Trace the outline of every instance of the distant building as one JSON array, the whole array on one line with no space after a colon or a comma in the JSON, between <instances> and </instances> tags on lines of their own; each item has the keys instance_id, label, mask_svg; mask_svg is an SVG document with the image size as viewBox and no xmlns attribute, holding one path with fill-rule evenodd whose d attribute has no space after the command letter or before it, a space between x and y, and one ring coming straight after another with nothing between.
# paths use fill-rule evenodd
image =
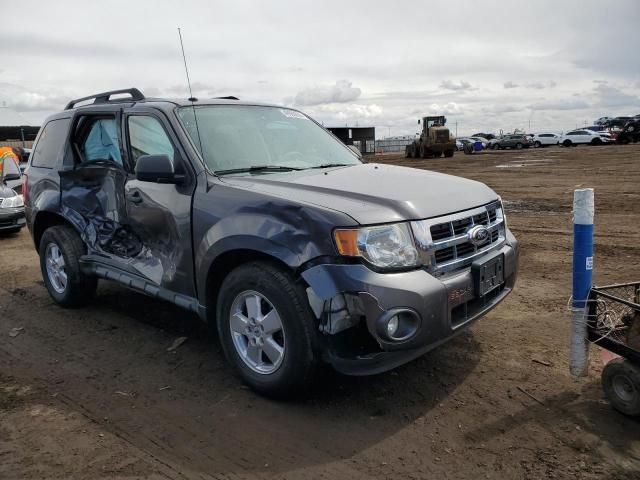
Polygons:
<instances>
[{"instance_id":1,"label":"distant building","mask_svg":"<svg viewBox=\"0 0 640 480\"><path fill-rule=\"evenodd\" d=\"M379 153L400 152L404 152L407 145L413 141L415 137L413 136L397 136L393 137L388 137L384 139L376 141L376 152Z\"/></svg>"},{"instance_id":2,"label":"distant building","mask_svg":"<svg viewBox=\"0 0 640 480\"><path fill-rule=\"evenodd\" d=\"M327 129L333 133L337 137L346 145L353 145L359 149L362 154L373 154L376 152L375 147L375 127L328 127Z\"/></svg>"},{"instance_id":3,"label":"distant building","mask_svg":"<svg viewBox=\"0 0 640 480\"><path fill-rule=\"evenodd\" d=\"M2 106L0 109L0 141L3 145L20 146L30 146L36 137L40 127L31 125L23 116L11 108Z\"/></svg>"}]
</instances>

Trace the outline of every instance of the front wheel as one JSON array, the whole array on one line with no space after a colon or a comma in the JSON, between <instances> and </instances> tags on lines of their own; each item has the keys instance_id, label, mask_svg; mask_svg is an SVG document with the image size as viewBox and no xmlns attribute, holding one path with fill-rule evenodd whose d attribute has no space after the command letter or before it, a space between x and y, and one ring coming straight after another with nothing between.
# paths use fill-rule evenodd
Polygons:
<instances>
[{"instance_id":1,"label":"front wheel","mask_svg":"<svg viewBox=\"0 0 640 480\"><path fill-rule=\"evenodd\" d=\"M221 343L226 357L243 380L253 389L268 396L283 398L303 390L312 378L318 363L315 326L315 320L308 305L305 291L302 285L294 279L290 273L271 264L262 262L255 262L240 266L231 272L224 281L218 297L217 326Z\"/></svg>"},{"instance_id":2,"label":"front wheel","mask_svg":"<svg viewBox=\"0 0 640 480\"><path fill-rule=\"evenodd\" d=\"M533 148L540 148L542 145L540 141L536 141L533 146L535 147Z\"/></svg>"},{"instance_id":3,"label":"front wheel","mask_svg":"<svg viewBox=\"0 0 640 480\"><path fill-rule=\"evenodd\" d=\"M569 139L562 141L562 145L565 147L571 147L572 145L572 144L571 140L567 140Z\"/></svg>"},{"instance_id":4,"label":"front wheel","mask_svg":"<svg viewBox=\"0 0 640 480\"><path fill-rule=\"evenodd\" d=\"M40 264L44 283L50 295L54 301L64 307L73 307L85 304L91 299L96 290L97 284L97 278L83 273L80 268L79 258L85 253L85 246L78 234L70 226L59 225L48 228L43 234L39 245Z\"/></svg>"}]
</instances>

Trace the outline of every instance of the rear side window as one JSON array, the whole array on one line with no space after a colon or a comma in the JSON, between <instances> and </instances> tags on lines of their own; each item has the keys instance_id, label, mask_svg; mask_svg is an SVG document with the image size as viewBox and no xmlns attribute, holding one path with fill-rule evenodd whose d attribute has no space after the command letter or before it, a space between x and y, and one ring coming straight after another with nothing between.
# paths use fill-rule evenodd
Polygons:
<instances>
[{"instance_id":1,"label":"rear side window","mask_svg":"<svg viewBox=\"0 0 640 480\"><path fill-rule=\"evenodd\" d=\"M93 121L89 132L82 145L83 161L90 162L100 160L110 160L122 165L122 160L119 146L116 120L109 118L101 118Z\"/></svg>"},{"instance_id":2,"label":"rear side window","mask_svg":"<svg viewBox=\"0 0 640 480\"><path fill-rule=\"evenodd\" d=\"M34 148L30 158L32 167L53 168L60 166L62 158L62 152L66 140L70 122L70 118L51 120L44 127Z\"/></svg>"}]
</instances>

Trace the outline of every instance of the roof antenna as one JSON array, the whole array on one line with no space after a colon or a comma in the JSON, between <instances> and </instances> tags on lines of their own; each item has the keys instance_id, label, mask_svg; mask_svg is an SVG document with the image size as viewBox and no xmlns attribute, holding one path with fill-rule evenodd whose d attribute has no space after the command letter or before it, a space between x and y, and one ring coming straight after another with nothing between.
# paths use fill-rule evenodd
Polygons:
<instances>
[{"instance_id":1,"label":"roof antenna","mask_svg":"<svg viewBox=\"0 0 640 480\"><path fill-rule=\"evenodd\" d=\"M180 43L184 64L187 81L189 92L189 96L188 101L190 101L192 106L196 131L198 138L198 143L200 148L200 152L203 157L204 156L197 118L196 110L194 104L197 100L197 98L193 97L187 64L180 27L177 28L178 31Z\"/></svg>"}]
</instances>

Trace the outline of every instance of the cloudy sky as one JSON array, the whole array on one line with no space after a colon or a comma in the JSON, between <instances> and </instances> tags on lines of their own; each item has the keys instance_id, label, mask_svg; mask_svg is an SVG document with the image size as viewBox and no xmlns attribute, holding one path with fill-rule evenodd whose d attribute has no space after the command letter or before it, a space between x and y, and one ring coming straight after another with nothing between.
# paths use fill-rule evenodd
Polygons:
<instances>
[{"instance_id":1,"label":"cloudy sky","mask_svg":"<svg viewBox=\"0 0 640 480\"><path fill-rule=\"evenodd\" d=\"M447 114L450 126L462 134L523 128L533 131L571 129L602 116L640 115L640 4L637 0L597 1L460 1L436 2L400 0L394 2L314 0L234 1L56 1L0 0L3 23L0 35L0 100L36 125L71 98L107 90L137 85L146 95L188 96L176 28L181 26L195 97L235 95L245 99L296 106L326 125L376 125L378 137L415 133L419 115Z\"/></svg>"}]
</instances>

